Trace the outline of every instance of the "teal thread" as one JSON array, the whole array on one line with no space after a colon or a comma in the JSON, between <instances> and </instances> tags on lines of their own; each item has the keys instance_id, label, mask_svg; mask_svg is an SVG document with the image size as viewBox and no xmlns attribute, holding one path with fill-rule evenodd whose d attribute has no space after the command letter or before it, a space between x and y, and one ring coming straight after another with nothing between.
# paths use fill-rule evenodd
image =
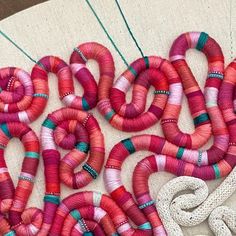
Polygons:
<instances>
[{"instance_id":1,"label":"teal thread","mask_svg":"<svg viewBox=\"0 0 236 236\"><path fill-rule=\"evenodd\" d=\"M45 67L39 60L36 64L42 68L43 70L48 71L46 67Z\"/></svg>"},{"instance_id":2,"label":"teal thread","mask_svg":"<svg viewBox=\"0 0 236 236\"><path fill-rule=\"evenodd\" d=\"M82 168L86 171L91 175L93 179L96 179L98 176L98 174L95 169L91 167L88 163L85 163Z\"/></svg>"},{"instance_id":3,"label":"teal thread","mask_svg":"<svg viewBox=\"0 0 236 236\"><path fill-rule=\"evenodd\" d=\"M148 69L150 65L149 64L149 60L147 56L145 56L144 58L143 56L145 63L147 69Z\"/></svg>"},{"instance_id":4,"label":"teal thread","mask_svg":"<svg viewBox=\"0 0 236 236\"><path fill-rule=\"evenodd\" d=\"M216 179L220 178L221 176L220 177L220 172L219 168L217 164L214 164L213 166L215 174Z\"/></svg>"},{"instance_id":5,"label":"teal thread","mask_svg":"<svg viewBox=\"0 0 236 236\"><path fill-rule=\"evenodd\" d=\"M207 78L217 78L221 80L222 80L224 79L224 75L222 73L218 72L212 72L208 74Z\"/></svg>"},{"instance_id":6,"label":"teal thread","mask_svg":"<svg viewBox=\"0 0 236 236\"><path fill-rule=\"evenodd\" d=\"M83 110L87 110L86 111L90 109L89 105L84 97L82 97L82 104Z\"/></svg>"},{"instance_id":7,"label":"teal thread","mask_svg":"<svg viewBox=\"0 0 236 236\"><path fill-rule=\"evenodd\" d=\"M112 108L112 110L105 114L105 119L108 121L112 120L111 119L115 114L114 110Z\"/></svg>"},{"instance_id":8,"label":"teal thread","mask_svg":"<svg viewBox=\"0 0 236 236\"><path fill-rule=\"evenodd\" d=\"M143 224L138 226L139 229L148 230L148 229L152 229L152 228L149 222L147 222Z\"/></svg>"},{"instance_id":9,"label":"teal thread","mask_svg":"<svg viewBox=\"0 0 236 236\"><path fill-rule=\"evenodd\" d=\"M39 157L39 153L35 152L25 152L25 157L34 158L38 159Z\"/></svg>"},{"instance_id":10,"label":"teal thread","mask_svg":"<svg viewBox=\"0 0 236 236\"><path fill-rule=\"evenodd\" d=\"M83 142L78 142L80 143L77 143L75 147L77 148L75 149L82 151L80 152L88 153L89 149L89 145L87 143Z\"/></svg>"},{"instance_id":11,"label":"teal thread","mask_svg":"<svg viewBox=\"0 0 236 236\"><path fill-rule=\"evenodd\" d=\"M79 211L78 210L74 210L70 212L70 215L77 221L79 221L81 219L81 215Z\"/></svg>"},{"instance_id":12,"label":"teal thread","mask_svg":"<svg viewBox=\"0 0 236 236\"><path fill-rule=\"evenodd\" d=\"M132 38L134 42L142 57L144 58L144 54L143 54L142 50L133 34L129 25L120 6L118 0L115 0L116 4L123 19L128 30L130 35Z\"/></svg>"},{"instance_id":13,"label":"teal thread","mask_svg":"<svg viewBox=\"0 0 236 236\"><path fill-rule=\"evenodd\" d=\"M196 126L200 124L209 120L209 115L206 113L204 113L194 118L194 125Z\"/></svg>"},{"instance_id":14,"label":"teal thread","mask_svg":"<svg viewBox=\"0 0 236 236\"><path fill-rule=\"evenodd\" d=\"M207 41L209 36L205 32L201 32L201 33L196 46L196 49L200 51L202 50Z\"/></svg>"},{"instance_id":15,"label":"teal thread","mask_svg":"<svg viewBox=\"0 0 236 236\"><path fill-rule=\"evenodd\" d=\"M90 3L90 1L89 0L85 0L89 7L92 12L96 18L100 25L103 30L110 41L117 52L120 56L126 66L129 68L129 64L128 63L121 52L120 51L116 45L112 38L109 34L105 27L98 16L94 9Z\"/></svg>"},{"instance_id":16,"label":"teal thread","mask_svg":"<svg viewBox=\"0 0 236 236\"><path fill-rule=\"evenodd\" d=\"M178 158L176 159L181 159L183 155L184 151L184 148L183 147L179 147L176 157Z\"/></svg>"},{"instance_id":17,"label":"teal thread","mask_svg":"<svg viewBox=\"0 0 236 236\"><path fill-rule=\"evenodd\" d=\"M0 125L0 127L1 129L8 138L11 139L12 137L9 131L6 123L4 123Z\"/></svg>"},{"instance_id":18,"label":"teal thread","mask_svg":"<svg viewBox=\"0 0 236 236\"><path fill-rule=\"evenodd\" d=\"M143 209L156 203L154 202L156 201L152 200L150 201L145 203L141 205L139 205L139 209Z\"/></svg>"},{"instance_id":19,"label":"teal thread","mask_svg":"<svg viewBox=\"0 0 236 236\"><path fill-rule=\"evenodd\" d=\"M92 235L90 234L84 234L87 233L91 233L89 232L88 232L87 227L84 221L84 220L81 216L80 212L78 210L74 210L70 212L70 215L79 223L83 230L83 231L87 231L87 232L84 232L83 235Z\"/></svg>"},{"instance_id":20,"label":"teal thread","mask_svg":"<svg viewBox=\"0 0 236 236\"><path fill-rule=\"evenodd\" d=\"M54 130L56 127L56 126L53 121L49 119L45 119L45 120L42 125L45 127L49 128Z\"/></svg>"},{"instance_id":21,"label":"teal thread","mask_svg":"<svg viewBox=\"0 0 236 236\"><path fill-rule=\"evenodd\" d=\"M137 76L137 72L135 70L132 66L128 66L130 67L128 68L131 73L136 77Z\"/></svg>"},{"instance_id":22,"label":"teal thread","mask_svg":"<svg viewBox=\"0 0 236 236\"><path fill-rule=\"evenodd\" d=\"M48 99L50 97L46 94L40 93L37 93L33 94L33 97L40 97Z\"/></svg>"},{"instance_id":23,"label":"teal thread","mask_svg":"<svg viewBox=\"0 0 236 236\"><path fill-rule=\"evenodd\" d=\"M93 236L95 235L91 232L85 232L84 231L83 236Z\"/></svg>"},{"instance_id":24,"label":"teal thread","mask_svg":"<svg viewBox=\"0 0 236 236\"><path fill-rule=\"evenodd\" d=\"M121 141L125 147L129 152L131 154L135 152L136 151L134 146L131 140L129 138Z\"/></svg>"},{"instance_id":25,"label":"teal thread","mask_svg":"<svg viewBox=\"0 0 236 236\"><path fill-rule=\"evenodd\" d=\"M20 51L29 59L33 62L37 64L37 61L33 59L30 55L17 44L5 33L1 30L0 29L0 34L5 38L11 43Z\"/></svg>"},{"instance_id":26,"label":"teal thread","mask_svg":"<svg viewBox=\"0 0 236 236\"><path fill-rule=\"evenodd\" d=\"M45 195L44 198L44 202L50 202L55 204L58 205L60 204L60 200L59 196L51 195Z\"/></svg>"},{"instance_id":27,"label":"teal thread","mask_svg":"<svg viewBox=\"0 0 236 236\"><path fill-rule=\"evenodd\" d=\"M7 233L3 235L5 236L15 236L15 234L16 236L15 231L12 230Z\"/></svg>"}]
</instances>

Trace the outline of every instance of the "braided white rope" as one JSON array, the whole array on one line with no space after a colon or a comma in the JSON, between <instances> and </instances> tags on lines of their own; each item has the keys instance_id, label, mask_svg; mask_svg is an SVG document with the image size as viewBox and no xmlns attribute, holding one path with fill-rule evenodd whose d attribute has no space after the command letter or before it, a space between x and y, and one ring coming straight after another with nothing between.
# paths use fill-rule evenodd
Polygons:
<instances>
[{"instance_id":1,"label":"braided white rope","mask_svg":"<svg viewBox=\"0 0 236 236\"><path fill-rule=\"evenodd\" d=\"M217 235L226 236L231 235L230 229L234 232L236 232L236 213L225 207L216 208L231 196L236 189L236 168L234 168L227 178L223 181L219 187L208 196L208 188L205 182L197 178L184 176L176 178L170 181L162 187L158 194L156 204L159 215L169 236L179 236L183 235L182 231L179 225L184 226L193 226L201 223L212 213L211 217L209 219L209 223L212 230ZM184 194L175 198L176 194L185 190L192 190L195 192ZM193 208L196 208L191 211L188 211Z\"/></svg>"}]
</instances>

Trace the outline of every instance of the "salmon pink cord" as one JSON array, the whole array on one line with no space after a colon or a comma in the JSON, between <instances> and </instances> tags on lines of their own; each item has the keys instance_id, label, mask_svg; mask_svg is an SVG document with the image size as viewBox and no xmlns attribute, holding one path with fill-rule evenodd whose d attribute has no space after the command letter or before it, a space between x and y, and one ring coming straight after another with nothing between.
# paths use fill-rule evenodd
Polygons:
<instances>
[{"instance_id":1,"label":"salmon pink cord","mask_svg":"<svg viewBox=\"0 0 236 236\"><path fill-rule=\"evenodd\" d=\"M86 112L77 110L70 108L62 108L48 115L42 126L41 133L42 154L44 161L45 170L46 192L44 199L45 204L44 209L44 219L43 226L39 234L40 235L47 235L53 222L55 213L60 201L60 180L68 186L75 189L82 188L98 177L103 165L105 152L103 135L95 118L90 114ZM70 150L60 161L60 154L56 147L57 146ZM74 172L77 167L84 162L88 153L90 153L88 160L83 165L81 170L75 173Z\"/></svg>"},{"instance_id":2,"label":"salmon pink cord","mask_svg":"<svg viewBox=\"0 0 236 236\"><path fill-rule=\"evenodd\" d=\"M183 93L181 84L175 84L176 90L178 89L178 93L172 93L172 86L170 86L170 94L162 119L162 129L167 140L179 146L194 149L199 148L207 142L211 135L211 130L212 128L214 133L219 133L224 118L220 115L221 111L217 104L217 99L220 86L224 77L224 57L220 47L216 41L203 32L190 32L180 35L174 42L170 51L170 60L181 78L181 82L183 86L184 92L187 98L191 114L193 118L195 130L192 134L187 134L180 131L177 124L181 108L182 96ZM195 48L206 55L208 62L208 72L204 90L204 96L185 60L186 51L191 48Z\"/></svg>"},{"instance_id":3,"label":"salmon pink cord","mask_svg":"<svg viewBox=\"0 0 236 236\"><path fill-rule=\"evenodd\" d=\"M31 76L26 72L20 69L12 67L0 69L0 122L17 121L29 123L38 118L42 113L47 103L49 97L48 74L50 72L54 73L58 78L58 86L60 99L66 106L81 110L88 110L96 106L97 100L97 86L92 76L88 76L85 74L76 73L75 76L84 89L84 95L81 97L75 95L72 74L70 67L60 58L52 56L46 56L37 62L32 70Z\"/></svg>"},{"instance_id":4,"label":"salmon pink cord","mask_svg":"<svg viewBox=\"0 0 236 236\"><path fill-rule=\"evenodd\" d=\"M169 86L180 82L178 75L172 65L167 61L159 57L152 56L139 59L132 63L129 68L117 79L113 86L115 68L112 56L108 49L97 43L86 43L77 47L73 53L70 60L72 70L74 74L85 73L90 75L85 66L87 60L92 59L98 62L100 74L100 77L98 87L98 108L100 112L113 127L126 132L137 131L143 130L155 124L161 117L167 101L169 93ZM146 112L144 112L148 90L151 85L155 88L154 97L150 106ZM125 98L127 92L134 82L132 101L128 104L126 103Z\"/></svg>"},{"instance_id":5,"label":"salmon pink cord","mask_svg":"<svg viewBox=\"0 0 236 236\"><path fill-rule=\"evenodd\" d=\"M39 142L36 135L26 124L17 122L0 123L0 213L0 235L35 235L39 230L42 224L43 216L41 210L34 208L25 209L33 189L34 183L39 161ZM25 155L20 174L18 179L17 187L15 188L7 168L4 156L4 151L9 141L14 137L19 138L24 146L25 151ZM6 217L8 214L8 220Z\"/></svg>"},{"instance_id":6,"label":"salmon pink cord","mask_svg":"<svg viewBox=\"0 0 236 236\"><path fill-rule=\"evenodd\" d=\"M162 119L162 126L163 132L167 140L176 145L179 146L177 156L177 158L199 165L205 165L217 163L222 158L228 147L228 130L218 103L218 93L224 77L224 58L220 46L211 38L206 33L190 32L181 35L175 40L170 52L170 58L172 62L179 74L183 84L185 93L188 99L192 116L193 116L196 129L193 134L185 134L180 131L177 125L177 123L181 107L182 95L182 88L181 84L175 84L174 86L170 86L170 94ZM185 60L185 53L188 48L192 48L194 47L204 52L207 57L209 65L207 79L204 92L205 98L204 97ZM207 150L200 150L201 146L207 142L212 132L214 139L214 144ZM175 152L166 154L169 155L176 156Z\"/></svg>"}]
</instances>

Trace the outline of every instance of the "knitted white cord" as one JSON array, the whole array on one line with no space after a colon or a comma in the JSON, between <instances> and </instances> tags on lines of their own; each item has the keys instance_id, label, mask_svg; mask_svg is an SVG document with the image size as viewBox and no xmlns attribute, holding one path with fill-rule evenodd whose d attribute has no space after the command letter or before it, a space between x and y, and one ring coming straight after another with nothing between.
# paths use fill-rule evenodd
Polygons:
<instances>
[{"instance_id":1,"label":"knitted white cord","mask_svg":"<svg viewBox=\"0 0 236 236\"><path fill-rule=\"evenodd\" d=\"M229 208L230 207L222 206L221 206L214 209L209 217L209 218L208 222L211 229L214 233L217 236L232 236L231 231L235 234L236 232L236 212Z\"/></svg>"},{"instance_id":2,"label":"knitted white cord","mask_svg":"<svg viewBox=\"0 0 236 236\"><path fill-rule=\"evenodd\" d=\"M211 229L218 235L225 236L231 235L229 228L234 232L236 228L235 218L235 214L225 208L215 209L222 204L225 200L231 196L236 189L236 169L235 167L226 179L225 179L217 189L208 196L208 188L205 182L197 178L184 176L173 179L163 186L158 194L156 204L159 215L169 236L179 236L183 235L182 231L179 225L184 226L193 226L199 224L205 220L213 210L213 214L210 218L209 221ZM195 191L192 193L184 194L175 198L175 195L180 192L188 189ZM193 208L196 208L190 212L189 210ZM224 224L228 224L228 227Z\"/></svg>"}]
</instances>

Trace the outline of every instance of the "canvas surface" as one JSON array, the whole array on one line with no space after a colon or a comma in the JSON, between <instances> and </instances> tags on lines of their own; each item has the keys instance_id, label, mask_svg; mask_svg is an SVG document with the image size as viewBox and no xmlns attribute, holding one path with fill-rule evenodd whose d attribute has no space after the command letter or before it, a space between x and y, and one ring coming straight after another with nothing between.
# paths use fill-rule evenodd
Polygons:
<instances>
[{"instance_id":1,"label":"canvas surface","mask_svg":"<svg viewBox=\"0 0 236 236\"><path fill-rule=\"evenodd\" d=\"M133 31L146 55L156 55L167 58L172 41L182 33L188 31L205 31L221 45L225 58L226 66L231 60L231 50L236 57L236 1L232 1L232 44L230 37L230 1L214 0L142 0L128 1L122 0L120 3ZM0 22L0 28L9 35L33 57L37 60L46 55L53 55L61 57L67 62L74 47L81 43L95 41L103 44L109 48L114 58L116 69L116 76L118 76L125 70L125 66L98 24L85 2L76 0L52 0L26 10L10 17ZM140 56L130 37L114 2L109 0L93 0L91 1L110 33L128 61L131 62ZM135 134L142 134L147 133L151 134L162 135L160 123L144 131L133 133L127 133L116 130L108 124L95 108L92 112L99 122L105 136L106 152L106 158L114 145L121 140ZM30 72L33 64L5 39L0 38L0 67L15 66ZM50 90L50 97L45 111L37 120L30 125L39 135L41 125L47 114L63 106L58 97L57 80L56 75L50 74L49 78ZM20 171L23 155L23 148L19 141L15 139L10 142L5 154L9 169L15 182ZM189 64L201 87L203 88L207 73L207 61L203 54L194 50L188 50L187 57ZM42 208L43 204L44 186L43 162L41 158L34 190L27 206L36 206ZM149 152L137 152L126 160L122 170L122 178L126 187L131 191L132 172L137 162L146 156ZM150 178L149 185L154 199L161 186L175 176L168 173L157 173ZM179 122L180 128L184 131L193 132L193 124L187 104L185 99ZM212 235L206 222L195 227L183 229L185 235ZM102 173L98 179L79 191L88 190L97 190L105 193ZM236 210L236 193L224 203ZM89 66L94 73L96 80L98 81L98 69L96 63L89 61ZM63 185L62 190L62 198L79 190L72 190ZM210 192L221 183L222 179L208 182ZM76 94L82 94L82 89L75 80ZM149 92L147 106L152 101L152 88ZM132 88L127 97L128 101L130 97ZM212 143L208 142L207 148Z\"/></svg>"}]
</instances>

